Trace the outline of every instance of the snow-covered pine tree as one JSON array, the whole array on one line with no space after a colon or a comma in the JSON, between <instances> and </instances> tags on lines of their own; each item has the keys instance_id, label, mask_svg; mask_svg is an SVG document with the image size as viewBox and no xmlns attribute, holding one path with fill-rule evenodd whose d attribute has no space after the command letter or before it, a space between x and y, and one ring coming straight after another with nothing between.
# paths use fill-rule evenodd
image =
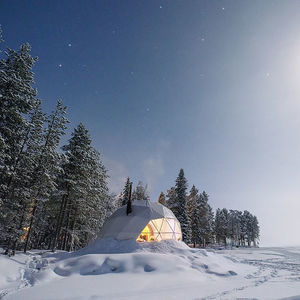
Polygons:
<instances>
[{"instance_id":1,"label":"snow-covered pine tree","mask_svg":"<svg viewBox=\"0 0 300 300\"><path fill-rule=\"evenodd\" d=\"M187 197L187 210L190 220L191 224L193 221L192 222L193 217L193 213L196 207L198 195L198 191L194 185L193 185L188 196Z\"/></svg>"},{"instance_id":2,"label":"snow-covered pine tree","mask_svg":"<svg viewBox=\"0 0 300 300\"><path fill-rule=\"evenodd\" d=\"M217 243L224 243L225 247L227 244L227 239L229 236L229 214L227 209L225 208L221 209L223 210L217 209L216 213L215 224L215 232Z\"/></svg>"},{"instance_id":3,"label":"snow-covered pine tree","mask_svg":"<svg viewBox=\"0 0 300 300\"><path fill-rule=\"evenodd\" d=\"M130 192L130 188L131 182L129 177L127 177L125 185L123 189L122 196L122 206L126 205L129 199Z\"/></svg>"},{"instance_id":4,"label":"snow-covered pine tree","mask_svg":"<svg viewBox=\"0 0 300 300\"><path fill-rule=\"evenodd\" d=\"M102 163L99 152L92 148L87 158L89 161L88 165L90 177L87 181L86 189L85 193L86 195L84 199L78 199L77 203L78 207L74 210L78 210L78 213L74 212L74 218L71 224L71 239L68 240L69 244L67 248L68 251L74 250L86 245L90 241L94 239L101 228L104 222L111 214L115 209L114 197L108 193L107 180L107 172ZM76 215L77 214L78 218L76 221Z\"/></svg>"},{"instance_id":5,"label":"snow-covered pine tree","mask_svg":"<svg viewBox=\"0 0 300 300\"><path fill-rule=\"evenodd\" d=\"M166 206L166 202L165 195L163 192L161 192L158 198L158 203L162 204L162 205Z\"/></svg>"},{"instance_id":6,"label":"snow-covered pine tree","mask_svg":"<svg viewBox=\"0 0 300 300\"><path fill-rule=\"evenodd\" d=\"M254 247L256 247L258 243L259 237L259 227L258 220L256 216L252 215L251 234L250 233L251 240L253 243Z\"/></svg>"},{"instance_id":7,"label":"snow-covered pine tree","mask_svg":"<svg viewBox=\"0 0 300 300\"><path fill-rule=\"evenodd\" d=\"M60 99L57 103L56 109L46 119L47 126L42 137L42 142L36 150L36 155L34 156L35 167L31 175L31 180L30 184L31 192L31 203L28 212L29 217L28 228L24 248L25 253L30 245L30 240L34 230L35 225L39 226L35 222L35 217L39 208L40 203L49 199L49 196L56 190L56 177L59 170L59 166L60 156L57 151L61 136L65 133L66 125L68 121L65 116L66 114L66 107L62 105Z\"/></svg>"},{"instance_id":8,"label":"snow-covered pine tree","mask_svg":"<svg viewBox=\"0 0 300 300\"><path fill-rule=\"evenodd\" d=\"M132 199L133 201L140 200L150 200L149 193L148 195L147 185L143 186L143 185L142 181L139 181L132 195Z\"/></svg>"},{"instance_id":9,"label":"snow-covered pine tree","mask_svg":"<svg viewBox=\"0 0 300 300\"><path fill-rule=\"evenodd\" d=\"M190 193L187 197L187 209L190 220L191 228L191 241L195 247L197 243L198 245L200 242L201 233L200 230L199 209L199 198L198 191L194 185L193 185L190 191Z\"/></svg>"},{"instance_id":10,"label":"snow-covered pine tree","mask_svg":"<svg viewBox=\"0 0 300 300\"><path fill-rule=\"evenodd\" d=\"M105 219L113 211L112 199L108 196L107 181L107 173L100 159L99 153L91 146L91 139L89 134L83 124L79 124L72 134L72 136L67 145L63 147L67 160L62 166L64 171L61 181L62 181L63 190L59 214L52 248L55 249L58 239L60 242L58 248L66 250L74 250L86 245L89 239L93 238L102 225Z\"/></svg>"},{"instance_id":11,"label":"snow-covered pine tree","mask_svg":"<svg viewBox=\"0 0 300 300\"><path fill-rule=\"evenodd\" d=\"M183 240L184 242L189 243L190 241L191 233L190 222L187 210L187 181L184 175L184 170L182 169L181 168L178 176L176 180L176 185L175 189L176 193L176 203L174 207L173 206L173 211L176 217L180 223L181 225Z\"/></svg>"},{"instance_id":12,"label":"snow-covered pine tree","mask_svg":"<svg viewBox=\"0 0 300 300\"><path fill-rule=\"evenodd\" d=\"M27 164L33 162L28 159L28 155L25 154L28 143L33 137L32 133L35 129L32 123L32 117L37 106L36 91L33 87L34 80L32 69L36 59L31 57L29 44L25 44L20 47L19 51L8 49L5 53L6 57L0 59L0 142L1 146L0 153L0 203L1 207L0 220L1 227L6 230L1 230L0 236L0 240L6 240L7 248L7 252L11 248L15 248L23 232L24 210L26 209L29 196L27 185L30 179L27 173L31 166Z\"/></svg>"},{"instance_id":13,"label":"snow-covered pine tree","mask_svg":"<svg viewBox=\"0 0 300 300\"><path fill-rule=\"evenodd\" d=\"M171 187L168 191L167 189L166 198L166 206L174 212L175 211L177 206L176 205L176 194L175 187Z\"/></svg>"},{"instance_id":14,"label":"snow-covered pine tree","mask_svg":"<svg viewBox=\"0 0 300 300\"><path fill-rule=\"evenodd\" d=\"M241 212L237 210L231 210L230 209L229 214L228 234L231 240L231 245L234 246L240 246L241 240L241 225L242 212Z\"/></svg>"},{"instance_id":15,"label":"snow-covered pine tree","mask_svg":"<svg viewBox=\"0 0 300 300\"><path fill-rule=\"evenodd\" d=\"M208 194L204 191L199 196L199 223L201 235L202 246L206 248L206 245L212 241L214 233L214 215L211 207L208 202L208 198L209 198Z\"/></svg>"},{"instance_id":16,"label":"snow-covered pine tree","mask_svg":"<svg viewBox=\"0 0 300 300\"><path fill-rule=\"evenodd\" d=\"M251 246L251 242L253 242L254 246L256 246L257 239L259 238L259 228L257 218L250 213L250 212L246 210L243 212L242 219L242 233L244 246L246 241L249 248Z\"/></svg>"}]
</instances>

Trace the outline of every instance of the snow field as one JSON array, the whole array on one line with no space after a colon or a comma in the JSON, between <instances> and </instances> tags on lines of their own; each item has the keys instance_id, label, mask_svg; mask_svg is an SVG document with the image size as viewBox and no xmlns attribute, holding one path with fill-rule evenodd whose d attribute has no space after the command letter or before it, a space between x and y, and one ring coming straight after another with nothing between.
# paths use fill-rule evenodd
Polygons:
<instances>
[{"instance_id":1,"label":"snow field","mask_svg":"<svg viewBox=\"0 0 300 300\"><path fill-rule=\"evenodd\" d=\"M242 249L217 251L188 248L183 242L167 241L158 243L138 244L134 241L127 241L119 242L111 239L97 241L79 251L72 253L59 252L54 254L49 252L41 255L33 252L27 255L19 254L11 258L0 256L0 289L3 299L8 300L22 299L26 300L74 299L201 299L284 299L290 297L294 299L300 299L300 252L298 248L290 249L279 248L261 249ZM3 272L5 267L9 272Z\"/></svg>"}]
</instances>

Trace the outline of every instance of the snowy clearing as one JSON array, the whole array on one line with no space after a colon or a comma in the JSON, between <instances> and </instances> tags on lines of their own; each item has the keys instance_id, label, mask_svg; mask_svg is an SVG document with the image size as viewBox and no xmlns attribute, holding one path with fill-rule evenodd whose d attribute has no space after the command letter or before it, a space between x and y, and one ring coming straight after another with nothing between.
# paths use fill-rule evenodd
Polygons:
<instances>
[{"instance_id":1,"label":"snowy clearing","mask_svg":"<svg viewBox=\"0 0 300 300\"><path fill-rule=\"evenodd\" d=\"M13 257L0 256L0 299L10 300L23 299L33 300L40 299L131 299L196 299L300 299L300 247L290 248L264 248L224 250L205 250L188 248L185 244L173 241L166 241L158 243L138 244L133 241L125 241L118 243L112 240L100 240L80 251L72 253L61 252L53 254L48 252L43 254L37 251L32 251L27 255L19 253Z\"/></svg>"}]
</instances>

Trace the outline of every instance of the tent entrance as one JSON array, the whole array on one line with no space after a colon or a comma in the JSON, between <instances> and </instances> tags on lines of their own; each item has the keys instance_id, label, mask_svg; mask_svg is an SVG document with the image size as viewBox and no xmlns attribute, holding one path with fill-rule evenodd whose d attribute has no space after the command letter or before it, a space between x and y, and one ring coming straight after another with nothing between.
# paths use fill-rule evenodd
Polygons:
<instances>
[{"instance_id":1,"label":"tent entrance","mask_svg":"<svg viewBox=\"0 0 300 300\"><path fill-rule=\"evenodd\" d=\"M176 219L172 218L161 218L159 219L154 219L149 222L141 232L137 238L136 241L141 242L148 242L166 240L170 239L177 240L181 240L182 238L181 230L179 222Z\"/></svg>"}]
</instances>

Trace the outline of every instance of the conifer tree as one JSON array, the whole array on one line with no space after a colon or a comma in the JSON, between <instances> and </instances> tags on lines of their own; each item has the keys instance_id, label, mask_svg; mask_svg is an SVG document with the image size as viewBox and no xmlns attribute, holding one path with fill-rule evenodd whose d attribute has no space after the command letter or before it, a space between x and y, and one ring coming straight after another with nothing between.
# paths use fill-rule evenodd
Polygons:
<instances>
[{"instance_id":1,"label":"conifer tree","mask_svg":"<svg viewBox=\"0 0 300 300\"><path fill-rule=\"evenodd\" d=\"M208 202L208 196L204 190L199 196L199 220L200 232L202 244L203 247L212 240L213 235L214 223L214 218L212 210Z\"/></svg>"},{"instance_id":2,"label":"conifer tree","mask_svg":"<svg viewBox=\"0 0 300 300\"><path fill-rule=\"evenodd\" d=\"M36 98L36 91L33 87L34 81L32 69L37 59L31 57L29 44L25 44L20 47L19 51L8 49L5 54L6 58L0 59L0 165L0 223L1 227L0 240L6 240L7 248L7 253L11 248L15 249L20 238L23 233L24 213L28 204L29 198L28 183L30 180L28 172L32 166L33 161L29 159L27 151L28 144L34 137L33 133L36 129L32 119L38 106L39 102Z\"/></svg>"},{"instance_id":3,"label":"conifer tree","mask_svg":"<svg viewBox=\"0 0 300 300\"><path fill-rule=\"evenodd\" d=\"M187 198L187 208L190 220L191 228L191 241L193 244L195 248L196 244L200 243L201 232L200 231L200 222L199 215L200 217L199 210L199 198L198 191L194 185L193 185Z\"/></svg>"},{"instance_id":4,"label":"conifer tree","mask_svg":"<svg viewBox=\"0 0 300 300\"><path fill-rule=\"evenodd\" d=\"M33 154L34 160L36 165L31 176L31 204L28 213L30 217L29 219L28 230L24 247L24 253L29 246L30 241L35 225L39 226L35 222L35 217L41 203L51 195L56 189L56 178L59 167L60 156L57 151L58 146L62 135L65 133L66 125L68 121L65 116L66 114L66 107L63 106L61 101L58 101L56 108L46 119L47 126L41 138L41 144L37 148L35 157Z\"/></svg>"},{"instance_id":5,"label":"conifer tree","mask_svg":"<svg viewBox=\"0 0 300 300\"><path fill-rule=\"evenodd\" d=\"M175 211L177 206L176 205L176 194L175 187L171 187L168 191L167 189L166 198L166 206L174 212Z\"/></svg>"},{"instance_id":6,"label":"conifer tree","mask_svg":"<svg viewBox=\"0 0 300 300\"><path fill-rule=\"evenodd\" d=\"M188 196L187 197L187 210L191 224L193 221L193 217L194 211L196 208L198 195L198 191L194 185L193 185Z\"/></svg>"},{"instance_id":7,"label":"conifer tree","mask_svg":"<svg viewBox=\"0 0 300 300\"><path fill-rule=\"evenodd\" d=\"M178 176L176 180L176 185L175 189L176 193L176 205L174 211L173 210L174 213L181 225L183 240L184 242L189 243L190 241L191 233L190 222L187 210L187 196L186 192L187 188L187 181L184 175L184 171L181 168Z\"/></svg>"},{"instance_id":8,"label":"conifer tree","mask_svg":"<svg viewBox=\"0 0 300 300\"><path fill-rule=\"evenodd\" d=\"M81 122L75 129L69 142L63 149L65 152L66 160L62 167L64 171L61 181L62 186L60 211L58 217L52 249L54 250L57 246L58 238L60 238L59 248L70 251L83 246L92 238L97 234L105 219L112 210L111 199L108 194L107 181L107 173L100 159L100 155L91 145L91 139L89 133Z\"/></svg>"},{"instance_id":9,"label":"conifer tree","mask_svg":"<svg viewBox=\"0 0 300 300\"><path fill-rule=\"evenodd\" d=\"M228 210L225 208L221 209L223 210L217 209L216 213L215 224L215 228L216 238L218 243L223 242L226 247L229 230L229 217Z\"/></svg>"}]
</instances>

